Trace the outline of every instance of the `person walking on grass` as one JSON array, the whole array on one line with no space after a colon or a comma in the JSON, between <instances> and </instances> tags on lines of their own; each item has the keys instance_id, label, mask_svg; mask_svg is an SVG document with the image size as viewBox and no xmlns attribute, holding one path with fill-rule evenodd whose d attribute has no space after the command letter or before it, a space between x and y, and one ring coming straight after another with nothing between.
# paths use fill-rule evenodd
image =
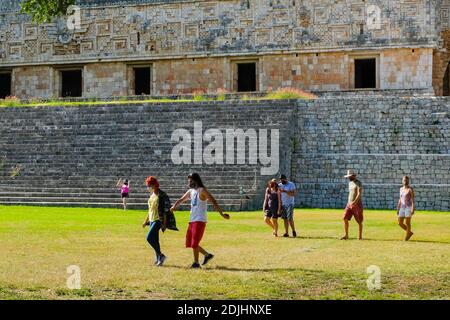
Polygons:
<instances>
[{"instance_id":1,"label":"person walking on grass","mask_svg":"<svg viewBox=\"0 0 450 320\"><path fill-rule=\"evenodd\" d=\"M228 219L231 217L227 214L225 214L213 196L212 196L204 185L198 173L193 173L188 176L188 182L189 190L178 200L175 203L170 209L171 213L178 209L181 204L189 200L191 201L190 220L186 236L186 247L193 249L194 262L191 267L194 268L200 268L199 259L199 253L204 255L203 265L206 265L214 256L213 254L209 253L199 245L201 241L205 231L207 220L207 204L209 200L212 203L215 210L217 210L224 219Z\"/></svg>"},{"instance_id":2,"label":"person walking on grass","mask_svg":"<svg viewBox=\"0 0 450 320\"><path fill-rule=\"evenodd\" d=\"M269 183L267 188L265 194L263 209L265 215L264 220L267 225L270 226L273 232L272 234L276 237L278 237L278 218L281 214L282 207L281 206L282 201L281 200L281 193L278 186L276 179L272 179Z\"/></svg>"},{"instance_id":3,"label":"person walking on grass","mask_svg":"<svg viewBox=\"0 0 450 320\"><path fill-rule=\"evenodd\" d=\"M161 251L159 239L159 231L165 232L167 225L167 213L170 209L171 205L170 200L166 193L159 188L159 183L155 177L151 176L146 179L146 184L150 193L150 197L148 201L148 214L143 224L144 229L148 224L150 227L146 240L154 250L156 255L155 266L162 266L167 258Z\"/></svg>"},{"instance_id":4,"label":"person walking on grass","mask_svg":"<svg viewBox=\"0 0 450 320\"><path fill-rule=\"evenodd\" d=\"M357 178L356 173L349 169L344 177L349 179L349 190L348 201L345 210L343 219L344 221L344 227L345 235L340 240L349 240L349 222L353 216L354 216L359 228L359 240L362 240L363 226L363 212L362 193L363 191L362 184Z\"/></svg>"},{"instance_id":5,"label":"person walking on grass","mask_svg":"<svg viewBox=\"0 0 450 320\"><path fill-rule=\"evenodd\" d=\"M288 181L286 176L283 173L280 177L279 189L281 194L281 203L282 207L281 216L284 221L285 231L284 237L289 237L289 225L292 230L292 235L294 238L298 236L295 229L294 218L294 210L296 187L293 182Z\"/></svg>"},{"instance_id":6,"label":"person walking on grass","mask_svg":"<svg viewBox=\"0 0 450 320\"><path fill-rule=\"evenodd\" d=\"M121 177L117 183L116 186L118 187L120 186L121 197L123 206L123 210L126 210L127 208L127 200L129 197L129 187L130 189L129 181L125 179L124 181Z\"/></svg>"},{"instance_id":7,"label":"person walking on grass","mask_svg":"<svg viewBox=\"0 0 450 320\"><path fill-rule=\"evenodd\" d=\"M401 228L406 231L405 241L408 241L412 236L414 234L411 230L411 220L413 215L415 211L414 196L414 191L410 184L410 180L408 176L404 176L402 180L403 185L400 189L400 197L397 205L397 209L398 223ZM406 224L404 223L406 219Z\"/></svg>"}]
</instances>

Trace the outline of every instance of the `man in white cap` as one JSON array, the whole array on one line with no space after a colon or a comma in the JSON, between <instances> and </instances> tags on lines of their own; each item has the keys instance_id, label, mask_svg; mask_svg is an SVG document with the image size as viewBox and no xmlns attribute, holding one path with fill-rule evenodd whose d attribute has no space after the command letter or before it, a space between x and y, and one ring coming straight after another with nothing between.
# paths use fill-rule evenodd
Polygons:
<instances>
[{"instance_id":1,"label":"man in white cap","mask_svg":"<svg viewBox=\"0 0 450 320\"><path fill-rule=\"evenodd\" d=\"M348 178L350 180L349 185L349 193L347 206L346 206L343 219L344 221L344 225L345 235L340 240L346 240L349 238L348 233L349 226L349 222L353 216L358 224L359 228L359 240L362 240L363 222L363 212L362 195L362 191L363 191L361 182L356 178L356 173L352 170L348 170L344 178Z\"/></svg>"}]
</instances>

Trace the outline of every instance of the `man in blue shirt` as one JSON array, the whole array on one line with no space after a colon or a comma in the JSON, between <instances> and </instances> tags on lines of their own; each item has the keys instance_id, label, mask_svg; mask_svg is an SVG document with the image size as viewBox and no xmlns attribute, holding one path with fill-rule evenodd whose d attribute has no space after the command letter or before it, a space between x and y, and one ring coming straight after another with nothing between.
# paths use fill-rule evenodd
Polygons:
<instances>
[{"instance_id":1,"label":"man in blue shirt","mask_svg":"<svg viewBox=\"0 0 450 320\"><path fill-rule=\"evenodd\" d=\"M285 233L282 237L289 237L289 225L291 226L293 238L297 236L295 229L294 220L293 213L294 215L294 205L295 199L296 187L294 183L287 180L286 176L283 173L280 178L279 188L281 192L282 210L282 214L281 216L284 221L285 229Z\"/></svg>"}]
</instances>

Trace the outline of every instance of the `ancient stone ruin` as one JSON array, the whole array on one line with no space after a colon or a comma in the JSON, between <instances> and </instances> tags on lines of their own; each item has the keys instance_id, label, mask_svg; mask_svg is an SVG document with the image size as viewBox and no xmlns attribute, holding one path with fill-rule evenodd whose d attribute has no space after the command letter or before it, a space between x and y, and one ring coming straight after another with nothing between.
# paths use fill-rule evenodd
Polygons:
<instances>
[{"instance_id":1,"label":"ancient stone ruin","mask_svg":"<svg viewBox=\"0 0 450 320\"><path fill-rule=\"evenodd\" d=\"M38 25L31 22L27 15L19 13L19 0L2 0L0 4L0 84L2 97L12 95L21 98L39 97L44 98L81 96L86 97L102 97L140 95L167 95L189 93L199 90L212 93L220 89L232 92L265 91L282 87L296 87L313 91L343 91L355 89L371 89L388 90L407 89L439 95L449 95L449 20L450 4L448 0L400 0L396 1L328 0L233 0L229 1L143 0L78 0L80 11L49 24Z\"/></svg>"}]
</instances>

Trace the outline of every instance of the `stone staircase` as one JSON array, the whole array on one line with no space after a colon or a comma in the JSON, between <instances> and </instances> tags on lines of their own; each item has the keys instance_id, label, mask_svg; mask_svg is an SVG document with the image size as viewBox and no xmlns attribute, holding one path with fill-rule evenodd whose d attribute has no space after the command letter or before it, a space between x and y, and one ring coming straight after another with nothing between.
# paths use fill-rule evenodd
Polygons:
<instances>
[{"instance_id":1,"label":"stone staircase","mask_svg":"<svg viewBox=\"0 0 450 320\"><path fill-rule=\"evenodd\" d=\"M118 179L123 176L131 181L129 208L141 209L146 208L148 194L144 182L147 176L154 175L159 179L162 189L167 191L173 202L187 190L186 176L191 172L198 172L223 209L235 211L260 208L265 184L270 177L260 175L261 165L239 164L230 165L212 164L175 165L171 158L172 148L179 142L171 141L173 131L181 128L186 129L193 135L193 121L202 121L203 131L212 128L221 130L225 138L225 129L280 129L280 144L289 145L289 125L295 111L295 101L277 102L226 101L222 102L178 103L174 104L134 104L69 107L0 108L0 204L23 205L100 207L121 208L120 192L115 186Z\"/></svg>"}]
</instances>

